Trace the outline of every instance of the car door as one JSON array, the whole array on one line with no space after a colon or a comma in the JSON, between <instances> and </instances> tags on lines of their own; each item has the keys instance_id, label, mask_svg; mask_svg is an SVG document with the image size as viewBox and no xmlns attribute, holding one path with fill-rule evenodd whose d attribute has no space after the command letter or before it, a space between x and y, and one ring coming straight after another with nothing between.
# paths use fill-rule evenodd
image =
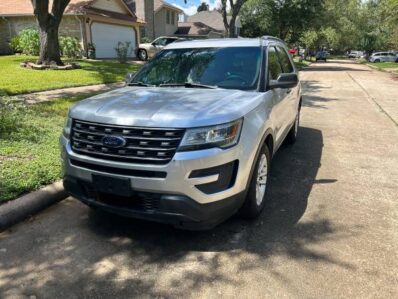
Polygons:
<instances>
[{"instance_id":1,"label":"car door","mask_svg":"<svg viewBox=\"0 0 398 299\"><path fill-rule=\"evenodd\" d=\"M166 38L158 38L154 44L154 51L153 55L154 55L162 50L166 44L167 40Z\"/></svg>"},{"instance_id":2,"label":"car door","mask_svg":"<svg viewBox=\"0 0 398 299\"><path fill-rule=\"evenodd\" d=\"M276 141L276 146L278 146L282 140L282 135L284 124L286 120L286 109L283 108L284 103L283 103L285 92L282 88L275 88L271 90L273 104L272 115L271 115L274 126ZM279 59L275 46L269 46L267 49L267 85L268 87L271 80L276 80L282 72L282 68Z\"/></svg>"},{"instance_id":3,"label":"car door","mask_svg":"<svg viewBox=\"0 0 398 299\"><path fill-rule=\"evenodd\" d=\"M391 62L395 62L395 54L393 53L388 53L388 59L389 57L388 61Z\"/></svg>"},{"instance_id":4,"label":"car door","mask_svg":"<svg viewBox=\"0 0 398 299\"><path fill-rule=\"evenodd\" d=\"M298 104L298 86L292 88L288 88L282 89L281 93L283 98L283 104L286 110L286 115L287 119L285 130L290 129L290 127L293 123L296 117ZM281 64L283 73L295 73L296 71L293 65L293 63L285 49L281 46L277 46L277 51L280 63Z\"/></svg>"}]
</instances>

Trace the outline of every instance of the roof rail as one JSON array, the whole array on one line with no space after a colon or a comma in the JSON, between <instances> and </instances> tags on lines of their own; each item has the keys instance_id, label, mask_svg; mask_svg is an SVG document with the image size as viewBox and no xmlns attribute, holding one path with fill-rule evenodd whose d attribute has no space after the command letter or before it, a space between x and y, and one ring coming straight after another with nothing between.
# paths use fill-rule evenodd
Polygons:
<instances>
[{"instance_id":1,"label":"roof rail","mask_svg":"<svg viewBox=\"0 0 398 299\"><path fill-rule=\"evenodd\" d=\"M272 40L280 42L285 43L284 41L276 37L270 36L265 36L267 35L263 36L262 35L261 39L268 40Z\"/></svg>"}]
</instances>

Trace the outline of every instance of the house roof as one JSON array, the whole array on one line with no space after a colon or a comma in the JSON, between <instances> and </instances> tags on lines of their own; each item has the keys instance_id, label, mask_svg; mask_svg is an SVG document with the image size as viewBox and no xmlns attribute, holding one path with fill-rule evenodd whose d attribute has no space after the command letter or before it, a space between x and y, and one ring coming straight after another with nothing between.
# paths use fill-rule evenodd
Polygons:
<instances>
[{"instance_id":1,"label":"house roof","mask_svg":"<svg viewBox=\"0 0 398 299\"><path fill-rule=\"evenodd\" d=\"M117 12L107 11L96 8L90 7L97 0L71 0L69 4L65 10L65 14L93 14L100 15L106 17L113 18L135 22L144 22L139 20L131 10L126 4L126 8L130 11L131 15L125 15ZM33 15L33 8L32 4L30 0L0 0L0 16L14 16L29 15ZM51 8L53 0L49 0L49 7Z\"/></svg>"},{"instance_id":2,"label":"house roof","mask_svg":"<svg viewBox=\"0 0 398 299\"><path fill-rule=\"evenodd\" d=\"M212 31L216 32L219 30L216 30L200 22L179 22L177 31L174 33L177 35L207 35Z\"/></svg>"},{"instance_id":3,"label":"house roof","mask_svg":"<svg viewBox=\"0 0 398 299\"><path fill-rule=\"evenodd\" d=\"M200 22L220 31L224 31L225 29L221 12L220 14L217 10L214 10L210 11L202 11L188 17L187 21L190 22Z\"/></svg>"},{"instance_id":4,"label":"house roof","mask_svg":"<svg viewBox=\"0 0 398 299\"><path fill-rule=\"evenodd\" d=\"M154 0L154 10L155 12L162 8L162 7L166 7L173 10L177 11L178 13L182 13L183 11L177 7L166 2L167 1L159 0Z\"/></svg>"},{"instance_id":5,"label":"house roof","mask_svg":"<svg viewBox=\"0 0 398 299\"><path fill-rule=\"evenodd\" d=\"M0 15L11 15L9 16L18 15L33 15L33 8L32 4L30 0L0 0ZM96 0L71 0L64 13L72 14L79 13L86 6L88 6ZM51 7L53 1L49 0L49 7Z\"/></svg>"}]
</instances>

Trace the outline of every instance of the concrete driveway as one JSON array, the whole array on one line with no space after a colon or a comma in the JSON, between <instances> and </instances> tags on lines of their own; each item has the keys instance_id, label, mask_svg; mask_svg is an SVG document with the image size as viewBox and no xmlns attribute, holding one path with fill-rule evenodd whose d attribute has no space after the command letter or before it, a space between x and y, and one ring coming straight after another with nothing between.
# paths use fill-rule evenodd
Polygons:
<instances>
[{"instance_id":1,"label":"concrete driveway","mask_svg":"<svg viewBox=\"0 0 398 299\"><path fill-rule=\"evenodd\" d=\"M283 147L274 159L267 206L260 218L252 223L233 218L210 232L184 232L162 225L130 220L92 211L74 199L70 198L0 235L0 298L176 298L217 298L221 297L248 298L375 298L398 298L398 129L396 124L398 104L398 81L389 74L382 73L347 61L314 64L302 74L305 94L299 141L292 147Z\"/></svg>"}]
</instances>

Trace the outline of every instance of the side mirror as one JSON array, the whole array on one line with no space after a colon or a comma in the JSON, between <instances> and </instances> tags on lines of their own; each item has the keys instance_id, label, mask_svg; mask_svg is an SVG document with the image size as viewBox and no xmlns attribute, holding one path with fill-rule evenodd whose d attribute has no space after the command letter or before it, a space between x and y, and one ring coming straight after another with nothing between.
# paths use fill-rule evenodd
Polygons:
<instances>
[{"instance_id":1,"label":"side mirror","mask_svg":"<svg viewBox=\"0 0 398 299\"><path fill-rule=\"evenodd\" d=\"M125 77L125 83L127 84L131 82L131 81L134 77L136 73L128 73Z\"/></svg>"},{"instance_id":2,"label":"side mirror","mask_svg":"<svg viewBox=\"0 0 398 299\"><path fill-rule=\"evenodd\" d=\"M291 88L297 86L298 82L298 78L297 74L293 73L284 73L280 74L277 80L270 80L269 84L269 88L271 89L280 88Z\"/></svg>"}]
</instances>

